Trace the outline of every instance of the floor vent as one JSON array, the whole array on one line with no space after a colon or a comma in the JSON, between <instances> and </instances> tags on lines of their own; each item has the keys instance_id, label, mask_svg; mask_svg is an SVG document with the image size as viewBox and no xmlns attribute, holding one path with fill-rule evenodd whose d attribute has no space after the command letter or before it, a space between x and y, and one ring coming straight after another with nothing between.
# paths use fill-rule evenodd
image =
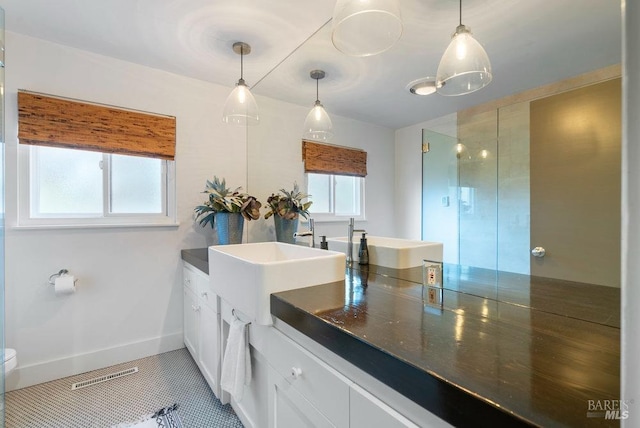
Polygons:
<instances>
[{"instance_id":1,"label":"floor vent","mask_svg":"<svg viewBox=\"0 0 640 428\"><path fill-rule=\"evenodd\" d=\"M138 372L138 366L132 368L124 370L114 373L102 376L84 381L75 383L71 385L71 390L75 390L98 384L104 382L108 381L125 376L133 374Z\"/></svg>"}]
</instances>

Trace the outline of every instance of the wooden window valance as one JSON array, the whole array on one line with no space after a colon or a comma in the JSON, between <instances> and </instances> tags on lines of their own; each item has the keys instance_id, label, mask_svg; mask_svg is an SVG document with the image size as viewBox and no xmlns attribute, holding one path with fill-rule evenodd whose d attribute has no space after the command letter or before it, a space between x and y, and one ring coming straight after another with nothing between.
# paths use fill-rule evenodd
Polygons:
<instances>
[{"instance_id":1,"label":"wooden window valance","mask_svg":"<svg viewBox=\"0 0 640 428\"><path fill-rule=\"evenodd\" d=\"M165 116L79 101L25 91L18 91L18 136L20 144L27 144L140 156L173 160L175 156L176 126L176 117Z\"/></svg>"},{"instance_id":2,"label":"wooden window valance","mask_svg":"<svg viewBox=\"0 0 640 428\"><path fill-rule=\"evenodd\" d=\"M302 140L302 156L305 166L305 172L365 177L367 174L367 152L362 150L346 147L323 144Z\"/></svg>"}]
</instances>

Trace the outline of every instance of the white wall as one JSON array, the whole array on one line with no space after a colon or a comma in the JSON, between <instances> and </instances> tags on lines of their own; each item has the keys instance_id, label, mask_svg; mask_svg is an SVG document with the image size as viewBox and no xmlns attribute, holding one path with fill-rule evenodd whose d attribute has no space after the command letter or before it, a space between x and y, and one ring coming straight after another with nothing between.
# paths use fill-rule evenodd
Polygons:
<instances>
[{"instance_id":1,"label":"white wall","mask_svg":"<svg viewBox=\"0 0 640 428\"><path fill-rule=\"evenodd\" d=\"M230 187L247 186L247 129L222 124L222 108L231 88L192 79L32 38L7 32L6 55L6 175L6 344L17 349L20 368L6 379L9 390L182 347L182 291L180 249L197 248L213 244L212 230L193 225L193 208L203 201L202 192L206 181L215 175L226 178ZM181 226L166 228L17 229L17 153L17 119L16 95L18 88L175 116L177 120L176 168L177 217ZM363 148L369 152L369 174L367 192L368 221L364 226L378 234L393 235L393 131L351 120L335 117L335 132L345 144ZM299 152L300 130L307 109L258 96L263 124L256 128L269 144L261 153L255 167L265 167L272 158L283 159L283 173L268 177L252 176L262 188L250 185L250 191L261 197L295 180L304 183ZM56 297L47 279L63 267L79 278L78 291L71 296ZM345 234L346 224L333 229L319 224L317 234Z\"/></svg>"},{"instance_id":2,"label":"white wall","mask_svg":"<svg viewBox=\"0 0 640 428\"><path fill-rule=\"evenodd\" d=\"M20 368L6 380L10 389L182 347L182 299L180 249L199 247L212 243L211 232L194 226L192 219L192 208L201 201L204 184L214 173L240 185L246 185L245 130L224 125L221 120L222 106L230 89L8 32L6 51L7 232L6 237L6 344L17 349ZM177 172L177 216L180 226L171 228L149 228L16 230L17 172L17 131L16 92L18 88L177 116L176 168ZM47 279L63 267L79 278L78 292L68 297L56 297Z\"/></svg>"},{"instance_id":3,"label":"white wall","mask_svg":"<svg viewBox=\"0 0 640 428\"><path fill-rule=\"evenodd\" d=\"M268 196L282 188L290 189L295 181L305 188L304 166L301 156L301 145L302 125L311 107L303 107L264 97L256 97L260 107L260 126L249 128L249 191L265 204ZM331 114L329 106L327 106L334 128L334 138L332 144L363 149L367 152L367 166L368 174L365 181L365 203L366 221L356 222L357 228L365 228L371 235L382 236L396 236L396 225L394 219L394 130ZM251 221L249 241L261 241L276 240L272 218L267 220ZM320 242L320 236L346 236L348 222L316 222L316 245ZM306 228L306 224L301 224L300 229Z\"/></svg>"}]
</instances>

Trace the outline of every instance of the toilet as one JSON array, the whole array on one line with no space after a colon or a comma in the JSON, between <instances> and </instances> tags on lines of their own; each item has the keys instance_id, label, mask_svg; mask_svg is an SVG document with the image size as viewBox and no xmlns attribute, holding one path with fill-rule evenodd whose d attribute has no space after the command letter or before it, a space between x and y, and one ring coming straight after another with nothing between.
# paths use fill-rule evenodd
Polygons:
<instances>
[{"instance_id":1,"label":"toilet","mask_svg":"<svg viewBox=\"0 0 640 428\"><path fill-rule=\"evenodd\" d=\"M5 348L4 353L4 372L5 376L9 374L17 365L17 356L15 350L10 348Z\"/></svg>"}]
</instances>

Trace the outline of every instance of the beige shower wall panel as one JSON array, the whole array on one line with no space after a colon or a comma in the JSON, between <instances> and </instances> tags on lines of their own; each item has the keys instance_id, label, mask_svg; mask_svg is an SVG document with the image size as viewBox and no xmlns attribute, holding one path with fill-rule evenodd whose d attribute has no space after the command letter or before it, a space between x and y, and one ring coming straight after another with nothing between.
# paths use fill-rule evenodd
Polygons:
<instances>
[{"instance_id":1,"label":"beige shower wall panel","mask_svg":"<svg viewBox=\"0 0 640 428\"><path fill-rule=\"evenodd\" d=\"M531 102L531 246L543 246L547 252L545 258L533 260L530 271L534 275L616 287L620 287L620 278L621 106L621 80L619 78Z\"/></svg>"}]
</instances>

